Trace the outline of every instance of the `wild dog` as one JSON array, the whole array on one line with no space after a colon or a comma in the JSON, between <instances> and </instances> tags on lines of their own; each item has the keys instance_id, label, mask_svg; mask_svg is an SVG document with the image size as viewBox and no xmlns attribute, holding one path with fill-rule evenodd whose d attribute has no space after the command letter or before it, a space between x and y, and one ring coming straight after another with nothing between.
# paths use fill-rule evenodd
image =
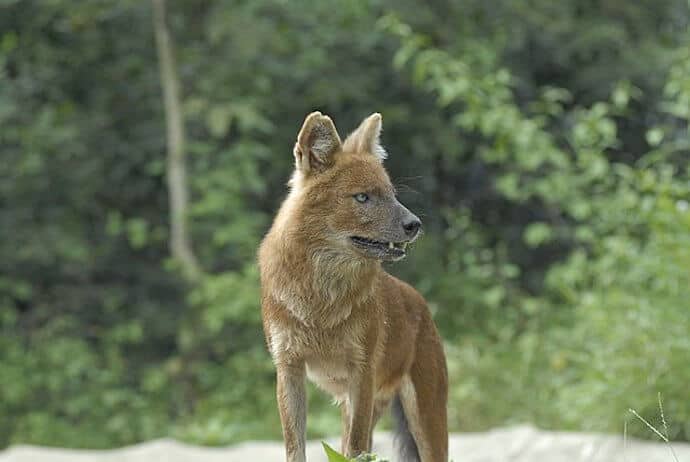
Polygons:
<instances>
[{"instance_id":1,"label":"wild dog","mask_svg":"<svg viewBox=\"0 0 690 462\"><path fill-rule=\"evenodd\" d=\"M289 184L290 190L259 250L262 293L262 317L267 344L277 369L277 398L288 462L305 462L306 414L305 376L332 395L342 409L342 450L349 458L371 450L373 429L380 416L392 404L397 421L400 458L407 461L446 462L448 441L446 409L447 397L447 372L443 347L424 299L415 289L384 271L382 262L401 260L406 254L406 245L419 237L421 221L397 200L394 188L382 164L386 154L380 143L381 115L375 112L342 142L331 118L314 111L304 121L294 147L295 169Z\"/></svg>"}]
</instances>

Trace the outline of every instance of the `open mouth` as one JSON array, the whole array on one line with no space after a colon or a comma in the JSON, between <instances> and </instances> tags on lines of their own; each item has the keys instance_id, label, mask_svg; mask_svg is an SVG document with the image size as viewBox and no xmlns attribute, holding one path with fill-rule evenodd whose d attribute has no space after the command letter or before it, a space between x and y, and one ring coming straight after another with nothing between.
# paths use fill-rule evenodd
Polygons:
<instances>
[{"instance_id":1,"label":"open mouth","mask_svg":"<svg viewBox=\"0 0 690 462\"><path fill-rule=\"evenodd\" d=\"M406 255L406 248L409 242L410 241L398 242L385 242L357 236L351 236L350 239L355 246L361 249L366 253L376 257L394 260L398 260Z\"/></svg>"}]
</instances>

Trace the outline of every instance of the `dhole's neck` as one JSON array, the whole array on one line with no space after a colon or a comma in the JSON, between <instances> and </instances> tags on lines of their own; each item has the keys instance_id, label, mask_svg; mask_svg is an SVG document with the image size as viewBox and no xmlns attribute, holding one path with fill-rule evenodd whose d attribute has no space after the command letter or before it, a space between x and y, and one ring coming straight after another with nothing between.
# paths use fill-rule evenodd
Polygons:
<instances>
[{"instance_id":1,"label":"dhole's neck","mask_svg":"<svg viewBox=\"0 0 690 462\"><path fill-rule=\"evenodd\" d=\"M260 258L264 284L272 297L285 306L296 317L306 324L323 327L333 327L347 319L355 308L364 303L372 297L381 267L378 261L362 258L345 250L329 246L325 240L303 229L304 224L296 214L290 213L291 201L294 197L288 197L262 247Z\"/></svg>"}]
</instances>

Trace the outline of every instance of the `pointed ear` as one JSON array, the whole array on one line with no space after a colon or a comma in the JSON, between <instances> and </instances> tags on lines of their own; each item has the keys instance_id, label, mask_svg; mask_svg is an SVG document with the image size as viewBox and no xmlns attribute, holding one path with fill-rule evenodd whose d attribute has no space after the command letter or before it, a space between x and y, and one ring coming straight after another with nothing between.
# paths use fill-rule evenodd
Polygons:
<instances>
[{"instance_id":1,"label":"pointed ear","mask_svg":"<svg viewBox=\"0 0 690 462\"><path fill-rule=\"evenodd\" d=\"M374 155L382 161L387 158L387 154L385 150L381 145L380 140L380 136L382 128L382 118L380 113L374 113L363 120L357 129L348 136L344 143L343 149L348 151L363 152L367 152Z\"/></svg>"},{"instance_id":2,"label":"pointed ear","mask_svg":"<svg viewBox=\"0 0 690 462\"><path fill-rule=\"evenodd\" d=\"M312 113L307 116L297 137L297 141L294 148L296 170L306 173L313 171L320 171L329 167L333 162L333 156L342 146L341 140L331 119L317 111Z\"/></svg>"}]
</instances>

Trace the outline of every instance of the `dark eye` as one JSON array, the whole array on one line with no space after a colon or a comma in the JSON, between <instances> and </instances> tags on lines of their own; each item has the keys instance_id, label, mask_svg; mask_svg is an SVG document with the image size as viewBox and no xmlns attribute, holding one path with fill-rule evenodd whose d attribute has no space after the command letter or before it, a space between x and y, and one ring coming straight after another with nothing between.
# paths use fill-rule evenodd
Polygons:
<instances>
[{"instance_id":1,"label":"dark eye","mask_svg":"<svg viewBox=\"0 0 690 462\"><path fill-rule=\"evenodd\" d=\"M369 196L365 193L358 193L353 196L357 202L358 201L360 203L364 203L368 201L369 200Z\"/></svg>"}]
</instances>

